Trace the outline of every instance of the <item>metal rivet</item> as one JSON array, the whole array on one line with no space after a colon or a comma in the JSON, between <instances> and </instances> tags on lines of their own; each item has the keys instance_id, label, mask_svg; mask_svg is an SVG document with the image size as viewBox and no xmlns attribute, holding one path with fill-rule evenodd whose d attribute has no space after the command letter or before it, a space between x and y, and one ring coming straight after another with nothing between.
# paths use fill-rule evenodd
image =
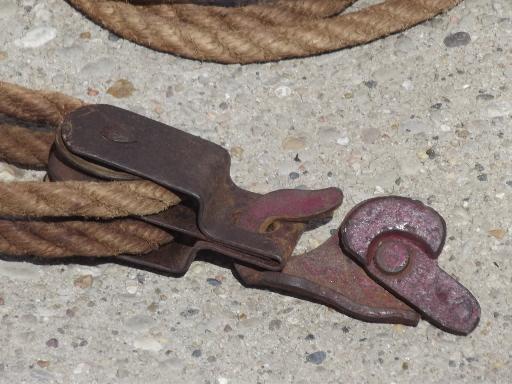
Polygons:
<instances>
[{"instance_id":1,"label":"metal rivet","mask_svg":"<svg viewBox=\"0 0 512 384\"><path fill-rule=\"evenodd\" d=\"M129 127L120 125L114 127L110 126L103 129L102 132L102 136L108 140L117 143L133 143L137 141L136 139L134 130Z\"/></svg>"},{"instance_id":2,"label":"metal rivet","mask_svg":"<svg viewBox=\"0 0 512 384\"><path fill-rule=\"evenodd\" d=\"M390 274L396 274L403 271L408 265L410 258L410 249L402 244L397 242L386 242L379 245L374 259L377 266L381 271Z\"/></svg>"}]
</instances>

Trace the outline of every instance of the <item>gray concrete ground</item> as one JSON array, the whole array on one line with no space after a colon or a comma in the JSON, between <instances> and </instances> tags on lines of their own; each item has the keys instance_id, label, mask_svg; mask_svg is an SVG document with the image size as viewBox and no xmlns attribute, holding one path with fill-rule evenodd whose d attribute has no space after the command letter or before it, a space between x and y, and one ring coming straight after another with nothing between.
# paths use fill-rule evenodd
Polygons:
<instances>
[{"instance_id":1,"label":"gray concrete ground","mask_svg":"<svg viewBox=\"0 0 512 384\"><path fill-rule=\"evenodd\" d=\"M114 264L91 266L72 264L46 266L0 261L0 383L8 383L300 383L474 383L509 383L512 370L511 220L512 216L512 3L508 0L468 0L450 12L405 32L367 45L318 57L260 65L228 66L195 62L152 51L117 38L95 25L61 0L0 0L0 79L32 87L59 90L94 103L109 103L141 113L226 146L233 155L232 177L242 186L261 193L284 187L342 187L347 198L332 222L307 234L297 250L311 249L324 241L353 204L377 195L396 194L418 198L435 207L447 220L449 238L440 260L441 266L454 275L477 296L483 309L479 327L467 338L444 333L423 320L417 328L361 323L323 306L268 292L243 288L228 269L198 261L184 278L175 279ZM111 87L123 78L135 88L128 97L116 98ZM24 175L14 167L0 165L1 180L14 180Z\"/></svg>"}]
</instances>

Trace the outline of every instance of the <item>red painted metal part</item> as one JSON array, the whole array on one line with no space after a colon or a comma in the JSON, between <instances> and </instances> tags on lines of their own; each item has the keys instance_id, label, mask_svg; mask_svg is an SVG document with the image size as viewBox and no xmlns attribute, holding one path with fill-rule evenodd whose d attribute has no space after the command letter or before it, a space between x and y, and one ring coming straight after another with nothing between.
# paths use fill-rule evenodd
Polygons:
<instances>
[{"instance_id":1,"label":"red painted metal part","mask_svg":"<svg viewBox=\"0 0 512 384\"><path fill-rule=\"evenodd\" d=\"M363 269L349 257L342 252L337 233L319 247L310 252L290 258L281 272L259 270L235 263L235 268L242 279L246 284L257 287L273 289L328 305L345 314L364 321L386 323L397 323L414 326L418 323L420 317L416 311L398 299L369 277Z\"/></svg>"},{"instance_id":2,"label":"red painted metal part","mask_svg":"<svg viewBox=\"0 0 512 384\"><path fill-rule=\"evenodd\" d=\"M138 218L172 232L175 241L148 255L121 257L131 263L177 274L185 273L197 255L206 250L232 258L239 276L249 285L274 289L327 304L344 313L366 321L400 323L414 326L418 322L420 313L436 325L448 331L461 334L468 334L478 323L480 309L476 300L465 288L438 267L436 260L443 247L446 231L445 222L437 212L417 201L395 196L371 199L356 206L343 221L339 232L316 249L299 256L291 255L309 220L332 216L332 212L341 204L343 196L338 188L329 188L315 191L281 190L262 195L243 190L235 185L229 176L230 160L227 151L212 143L173 128L121 109L109 106L96 105L82 108L70 114L62 126L49 162L49 175L52 180L91 179L124 180L142 178L154 181L180 195L182 203L159 214Z\"/></svg>"},{"instance_id":3,"label":"red painted metal part","mask_svg":"<svg viewBox=\"0 0 512 384\"><path fill-rule=\"evenodd\" d=\"M354 256L374 279L397 296L414 307L434 324L441 328L457 334L468 334L476 327L480 318L480 307L474 296L465 288L437 265L437 258L443 247L446 232L444 220L432 209L417 201L401 197L393 196L368 200L355 207L347 216L341 227L342 241L345 250Z\"/></svg>"}]
</instances>

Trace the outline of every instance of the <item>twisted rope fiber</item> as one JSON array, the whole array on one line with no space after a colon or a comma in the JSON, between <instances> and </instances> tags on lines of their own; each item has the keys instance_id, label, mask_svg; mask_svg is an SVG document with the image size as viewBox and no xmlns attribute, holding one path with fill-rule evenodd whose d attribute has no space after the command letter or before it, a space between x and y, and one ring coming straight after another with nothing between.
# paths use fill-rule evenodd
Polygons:
<instances>
[{"instance_id":1,"label":"twisted rope fiber","mask_svg":"<svg viewBox=\"0 0 512 384\"><path fill-rule=\"evenodd\" d=\"M87 182L77 181L55 182L22 182L0 183L0 217L20 218L27 217L33 218L40 217L87 217L108 219L131 216L141 216L160 212L179 202L178 198L167 190L151 182L137 180L128 182Z\"/></svg>"},{"instance_id":2,"label":"twisted rope fiber","mask_svg":"<svg viewBox=\"0 0 512 384\"><path fill-rule=\"evenodd\" d=\"M42 169L46 168L50 149L54 141L55 134L47 132L39 132L19 126L11 124L0 124L0 160L32 169Z\"/></svg>"},{"instance_id":3,"label":"twisted rope fiber","mask_svg":"<svg viewBox=\"0 0 512 384\"><path fill-rule=\"evenodd\" d=\"M310 56L362 44L409 28L457 5L461 0L389 0L352 12L339 14L354 2L349 0L278 0L270 3L252 4L241 7L222 7L175 3L166 1L146 4L140 2L108 0L67 0L71 4L101 25L130 40L154 49L189 58L224 63L248 63L274 61L289 58Z\"/></svg>"},{"instance_id":4,"label":"twisted rope fiber","mask_svg":"<svg viewBox=\"0 0 512 384\"><path fill-rule=\"evenodd\" d=\"M172 236L159 228L135 220L125 219L108 222L98 222L68 221L51 223L36 221L18 221L0 220L0 253L12 256L36 256L46 258L55 258L75 256L102 257L118 256L124 254L143 254L151 251L166 243L172 241Z\"/></svg>"},{"instance_id":5,"label":"twisted rope fiber","mask_svg":"<svg viewBox=\"0 0 512 384\"><path fill-rule=\"evenodd\" d=\"M0 216L5 219L0 219L0 253L12 256L34 255L42 257L91 256L116 256L122 254L145 254L172 240L172 236L157 227L131 219L119 219L111 221L78 221L75 217L91 217L104 219L157 213L179 203L179 198L164 188L147 181L136 180L124 182L22 182L0 183ZM0 113L23 120L54 125L62 122L65 114L85 104L80 101L55 92L36 91L0 81ZM49 133L36 131L14 124L0 124L0 159L33 168L42 168L46 166L54 135ZM63 217L63 221L27 221L26 218L43 218ZM6 217L24 220L5 220Z\"/></svg>"},{"instance_id":6,"label":"twisted rope fiber","mask_svg":"<svg viewBox=\"0 0 512 384\"><path fill-rule=\"evenodd\" d=\"M55 127L61 124L66 114L86 104L82 101L58 92L38 91L25 88L18 85L0 81L0 113L15 118L29 122L43 123L51 125Z\"/></svg>"}]
</instances>

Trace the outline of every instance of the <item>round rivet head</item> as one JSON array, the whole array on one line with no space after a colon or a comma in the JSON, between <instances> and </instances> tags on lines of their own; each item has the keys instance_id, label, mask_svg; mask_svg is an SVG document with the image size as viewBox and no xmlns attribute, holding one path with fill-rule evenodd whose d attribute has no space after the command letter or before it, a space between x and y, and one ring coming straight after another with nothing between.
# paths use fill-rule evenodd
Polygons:
<instances>
[{"instance_id":1,"label":"round rivet head","mask_svg":"<svg viewBox=\"0 0 512 384\"><path fill-rule=\"evenodd\" d=\"M398 242L384 242L378 246L374 260L378 268L383 272L389 274L396 274L402 272L408 265L410 258L410 248Z\"/></svg>"}]
</instances>

